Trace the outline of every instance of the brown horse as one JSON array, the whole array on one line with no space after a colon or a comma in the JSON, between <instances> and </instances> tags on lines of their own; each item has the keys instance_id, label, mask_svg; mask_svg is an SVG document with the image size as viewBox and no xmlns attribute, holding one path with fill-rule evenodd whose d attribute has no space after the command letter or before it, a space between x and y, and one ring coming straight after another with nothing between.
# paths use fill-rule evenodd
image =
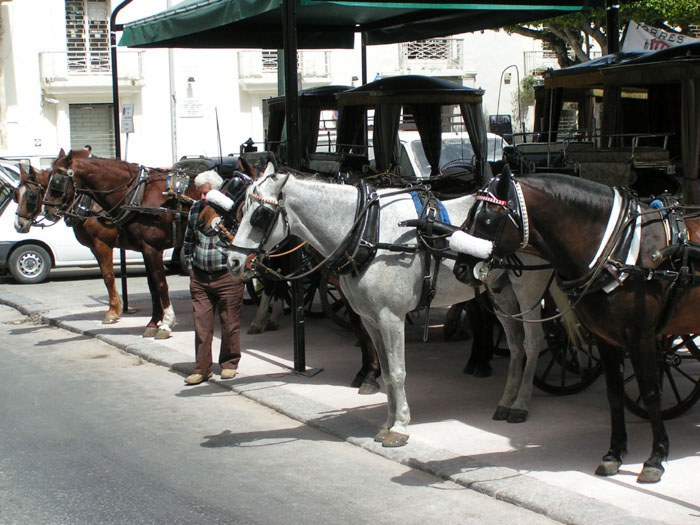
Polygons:
<instances>
[{"instance_id":1,"label":"brown horse","mask_svg":"<svg viewBox=\"0 0 700 525\"><path fill-rule=\"evenodd\" d=\"M580 321L596 337L604 369L611 416L611 445L596 471L597 475L608 476L618 473L627 445L623 400L624 392L623 361L626 353L630 357L641 395L649 415L653 436L652 452L637 480L644 483L658 482L664 471L662 463L668 456L669 442L661 414L659 353L656 346L662 336L700 332L700 275L695 269L700 252L700 220L696 210L686 209L684 225L677 207L671 204L662 211L640 203L624 191L581 179L562 175L544 174L513 179L509 172L504 172L481 191L469 215L469 235L461 231L454 235L453 249L458 245L466 252L480 257L503 258L518 250L535 250L553 264L561 288L569 293Z\"/></svg>"},{"instance_id":2,"label":"brown horse","mask_svg":"<svg viewBox=\"0 0 700 525\"><path fill-rule=\"evenodd\" d=\"M111 324L116 323L122 312L122 301L116 287L113 260L113 248L121 247L119 231L109 220L100 218L96 216L89 216L83 220L75 222L72 227L77 240L84 246L90 249L98 262L109 297L109 308L102 322L104 324ZM18 204L16 213L15 228L19 233L27 233L39 215L43 204L44 193L48 185L49 171L43 170L39 171L30 166L27 170L20 166L21 172L20 183L15 192L15 200ZM101 212L101 208L93 203L91 212L97 215Z\"/></svg>"},{"instance_id":3,"label":"brown horse","mask_svg":"<svg viewBox=\"0 0 700 525\"><path fill-rule=\"evenodd\" d=\"M120 242L123 247L142 253L146 269L148 285L152 300L152 316L147 325L143 335L160 339L169 337L176 320L174 310L170 302L163 260L163 250L175 246L186 225L186 214L193 199L198 198L199 194L189 178L175 190L169 185L169 174L166 170L152 169L116 159L106 159L87 156L87 151L70 151L67 155L61 156L54 162L44 200L44 214L50 220L55 220L65 213L75 196L83 194L90 196L104 211L120 231Z\"/></svg>"}]
</instances>

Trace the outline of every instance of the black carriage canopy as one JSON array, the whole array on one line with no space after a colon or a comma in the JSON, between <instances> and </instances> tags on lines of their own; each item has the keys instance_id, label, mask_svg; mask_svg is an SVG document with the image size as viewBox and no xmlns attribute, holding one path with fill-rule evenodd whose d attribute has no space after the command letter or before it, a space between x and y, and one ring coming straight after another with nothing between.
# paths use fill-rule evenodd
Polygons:
<instances>
[{"instance_id":1,"label":"black carriage canopy","mask_svg":"<svg viewBox=\"0 0 700 525\"><path fill-rule=\"evenodd\" d=\"M311 0L296 0L298 49L354 48L354 33L365 32L368 45L393 43L418 40L486 29L495 29L510 25L548 18L604 5L603 0L502 0L475 2L459 0L440 2L433 0L410 0L398 2ZM283 0L187 0L161 13L126 24L119 45L131 47L240 48L282 49Z\"/></svg>"},{"instance_id":2,"label":"black carriage canopy","mask_svg":"<svg viewBox=\"0 0 700 525\"><path fill-rule=\"evenodd\" d=\"M352 86L340 85L330 85L310 88L299 91L298 98L300 120L300 148L305 159L317 150L321 112L325 110L337 110L338 106L336 94L352 88ZM282 148L282 144L284 132L286 102L284 96L278 96L263 101L264 120L266 124L265 135L265 149L276 154L281 159L285 157Z\"/></svg>"},{"instance_id":3,"label":"black carriage canopy","mask_svg":"<svg viewBox=\"0 0 700 525\"><path fill-rule=\"evenodd\" d=\"M550 142L557 139L559 120L564 102L579 102L579 130L590 130L593 126L593 99L602 97L602 137L609 137L645 133L668 133L668 148L672 158L679 158L683 177L682 195L685 204L700 204L700 188L697 184L700 152L700 44L693 43L657 51L619 52L561 70L550 70L545 73L545 86L536 92L535 132L541 132L540 140Z\"/></svg>"},{"instance_id":4,"label":"black carriage canopy","mask_svg":"<svg viewBox=\"0 0 700 525\"><path fill-rule=\"evenodd\" d=\"M483 117L482 100L484 91L463 86L441 79L416 75L408 75L380 79L360 87L337 93L339 112L337 146L339 153L350 153L359 144L363 144L363 138L358 134L362 132L367 109L374 109L373 143L377 172L388 172L395 164L395 156L402 107L409 107L416 123L426 157L431 167L431 175L438 175L442 138L442 107L456 104L459 108L477 160L479 174L483 175L482 170L488 166L486 159L487 155L486 128Z\"/></svg>"}]
</instances>

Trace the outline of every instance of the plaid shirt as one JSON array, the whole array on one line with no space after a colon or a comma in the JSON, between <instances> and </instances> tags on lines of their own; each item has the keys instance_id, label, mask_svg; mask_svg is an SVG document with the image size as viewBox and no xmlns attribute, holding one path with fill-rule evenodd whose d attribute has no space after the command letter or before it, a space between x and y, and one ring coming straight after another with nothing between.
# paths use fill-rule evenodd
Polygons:
<instances>
[{"instance_id":1,"label":"plaid shirt","mask_svg":"<svg viewBox=\"0 0 700 525\"><path fill-rule=\"evenodd\" d=\"M228 252L225 244L220 240L218 236L209 237L200 232L197 226L197 218L204 205L204 200L198 200L192 206L189 213L184 239L183 247L184 257L188 273L193 267L193 266L203 271L211 273L227 269L227 258Z\"/></svg>"}]
</instances>

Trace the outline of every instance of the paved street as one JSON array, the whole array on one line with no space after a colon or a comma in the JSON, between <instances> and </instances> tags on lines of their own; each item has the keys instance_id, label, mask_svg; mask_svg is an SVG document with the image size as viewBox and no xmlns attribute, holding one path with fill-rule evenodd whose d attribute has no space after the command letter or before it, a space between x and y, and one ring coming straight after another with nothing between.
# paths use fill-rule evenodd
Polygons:
<instances>
[{"instance_id":1,"label":"paved street","mask_svg":"<svg viewBox=\"0 0 700 525\"><path fill-rule=\"evenodd\" d=\"M5 524L100 523L242 523L278 524L311 523L336 524L359 523L398 524L447 523L542 524L555 523L547 518L370 453L213 384L197 388L184 387L180 376L88 337L32 322L11 308L0 306L0 339L13 342L0 351L0 421L0 522Z\"/></svg>"},{"instance_id":2,"label":"paved street","mask_svg":"<svg viewBox=\"0 0 700 525\"><path fill-rule=\"evenodd\" d=\"M385 393L361 397L348 385L360 365L359 352L350 333L323 319L306 318L307 367L321 371L310 377L292 374L291 318L287 316L282 330L255 336L242 335L243 353L240 375L233 381L218 381L221 386L368 451L519 506L564 523L637 523L700 524L700 434L699 405L667 424L672 448L663 481L655 485L637 485L634 480L651 447L651 433L647 422L628 414L629 452L620 474L610 478L599 478L592 474L609 441L608 412L602 379L576 396L556 397L535 389L528 422L514 426L490 418L503 389L508 359L501 357L493 359L494 375L484 380L462 375L469 342L443 342L440 329L432 329L429 343L421 342L422 326L412 325L407 330L407 393L412 413L409 445L400 449L383 449L371 439L386 417ZM193 368L191 310L185 277L169 274L168 281L179 322L172 337L165 341L144 340L140 335L151 310L143 274L129 273L129 294L132 311L113 326L99 324L107 307L103 283L93 274L78 279L76 272L65 272L40 285L22 286L0 279L0 302L76 333L95 337L164 367L166 385L143 383L148 398L160 391L182 390L182 376ZM251 319L255 309L245 306L244 327ZM190 390L208 392L212 385L202 385Z\"/></svg>"}]
</instances>

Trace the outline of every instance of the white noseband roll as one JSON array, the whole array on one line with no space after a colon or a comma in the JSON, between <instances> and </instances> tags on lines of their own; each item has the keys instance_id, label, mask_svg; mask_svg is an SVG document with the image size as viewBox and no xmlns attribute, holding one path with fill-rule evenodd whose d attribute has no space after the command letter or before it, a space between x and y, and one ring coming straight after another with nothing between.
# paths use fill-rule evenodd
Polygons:
<instances>
[{"instance_id":1,"label":"white noseband roll","mask_svg":"<svg viewBox=\"0 0 700 525\"><path fill-rule=\"evenodd\" d=\"M449 245L451 250L459 253L463 253L474 256L480 259L486 259L491 255L493 248L493 242L475 237L463 231L457 231L449 237Z\"/></svg>"},{"instance_id":2,"label":"white noseband roll","mask_svg":"<svg viewBox=\"0 0 700 525\"><path fill-rule=\"evenodd\" d=\"M210 190L206 195L206 202L213 204L226 211L230 211L234 204L233 200L217 190Z\"/></svg>"}]
</instances>

